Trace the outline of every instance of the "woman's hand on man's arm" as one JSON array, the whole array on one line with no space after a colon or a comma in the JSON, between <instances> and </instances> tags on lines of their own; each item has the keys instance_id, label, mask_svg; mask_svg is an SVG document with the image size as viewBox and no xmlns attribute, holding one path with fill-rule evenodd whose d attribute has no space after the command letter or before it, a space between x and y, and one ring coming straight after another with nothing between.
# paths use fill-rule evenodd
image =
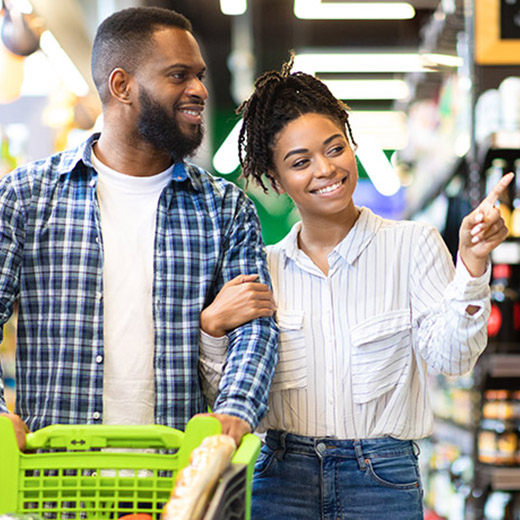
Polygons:
<instances>
[{"instance_id":1,"label":"woman's hand on man's arm","mask_svg":"<svg viewBox=\"0 0 520 520\"><path fill-rule=\"evenodd\" d=\"M201 328L204 332L214 337L222 337L227 332L252 320L261 317L268 317L273 315L276 309L274 299L271 291L267 285L256 281L259 275L239 275L225 284L219 292L212 303L202 311L200 318Z\"/></svg>"}]
</instances>

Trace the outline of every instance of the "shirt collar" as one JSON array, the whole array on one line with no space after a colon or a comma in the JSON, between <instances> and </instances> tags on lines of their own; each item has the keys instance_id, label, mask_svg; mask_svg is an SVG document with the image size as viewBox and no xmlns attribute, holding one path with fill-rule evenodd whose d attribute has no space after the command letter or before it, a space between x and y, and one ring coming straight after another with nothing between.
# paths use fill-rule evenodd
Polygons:
<instances>
[{"instance_id":1,"label":"shirt collar","mask_svg":"<svg viewBox=\"0 0 520 520\"><path fill-rule=\"evenodd\" d=\"M77 167L81 162L88 167L93 168L92 159L91 157L93 144L99 139L100 133L94 133L85 141L76 148L69 151L68 154L70 158L61 162L58 167L57 172L60 177L69 173ZM195 190L200 191L202 187L200 178L199 167L185 161L176 162L172 171L172 175L171 180L175 182L185 182L187 179Z\"/></svg>"},{"instance_id":2,"label":"shirt collar","mask_svg":"<svg viewBox=\"0 0 520 520\"><path fill-rule=\"evenodd\" d=\"M335 248L332 254L336 253L344 259L348 264L353 264L359 256L369 244L382 224L382 219L373 214L368 208L363 207L359 208L360 214L354 225L347 235ZM288 234L280 243L280 247L284 254L286 259L296 259L299 251L298 246L298 234L301 229L301 222L297 222L293 226Z\"/></svg>"}]
</instances>

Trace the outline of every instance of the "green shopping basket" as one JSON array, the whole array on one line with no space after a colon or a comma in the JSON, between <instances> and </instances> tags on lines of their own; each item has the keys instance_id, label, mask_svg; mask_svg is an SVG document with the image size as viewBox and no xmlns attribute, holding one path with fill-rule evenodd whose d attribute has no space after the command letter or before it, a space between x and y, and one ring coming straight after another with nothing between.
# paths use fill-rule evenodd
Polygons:
<instances>
[{"instance_id":1,"label":"green shopping basket","mask_svg":"<svg viewBox=\"0 0 520 520\"><path fill-rule=\"evenodd\" d=\"M162 508L169 498L177 472L187 465L192 451L204 438L221 432L220 421L208 415L190 419L184 432L161 425L136 426L80 425L52 425L27 435L27 448L25 453L19 451L11 421L0 416L0 514L11 513L38 515L42 518L65 519L115 519L122 515L134 513L148 513L154 518L160 518ZM250 518L251 487L254 463L260 450L260 441L255 435L247 434L234 455L230 469L222 476L209 506L204 520L241 520ZM153 449L152 453L127 451L123 449L144 449Z\"/></svg>"}]
</instances>

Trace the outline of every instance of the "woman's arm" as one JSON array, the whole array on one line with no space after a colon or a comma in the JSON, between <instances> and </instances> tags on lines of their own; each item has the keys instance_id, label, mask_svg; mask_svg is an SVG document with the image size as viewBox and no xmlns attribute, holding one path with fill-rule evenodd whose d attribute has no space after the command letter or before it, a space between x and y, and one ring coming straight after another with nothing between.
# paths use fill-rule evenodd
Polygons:
<instances>
[{"instance_id":1,"label":"woman's arm","mask_svg":"<svg viewBox=\"0 0 520 520\"><path fill-rule=\"evenodd\" d=\"M210 336L217 337L224 336L226 332L259 317L269 317L273 315L275 310L275 305L272 293L266 284L256 282L258 275L240 275L225 283L212 303L202 311L200 318L201 329Z\"/></svg>"}]
</instances>

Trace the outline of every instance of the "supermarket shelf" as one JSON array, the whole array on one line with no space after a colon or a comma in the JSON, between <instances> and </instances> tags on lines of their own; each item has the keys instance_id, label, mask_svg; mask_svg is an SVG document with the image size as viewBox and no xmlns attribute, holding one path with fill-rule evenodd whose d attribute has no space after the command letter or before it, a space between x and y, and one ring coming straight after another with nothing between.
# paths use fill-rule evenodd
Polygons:
<instances>
[{"instance_id":1,"label":"supermarket shelf","mask_svg":"<svg viewBox=\"0 0 520 520\"><path fill-rule=\"evenodd\" d=\"M507 239L507 240L498 245L491 253L491 259L494 264L520 264L520 241L517 239Z\"/></svg>"},{"instance_id":2,"label":"supermarket shelf","mask_svg":"<svg viewBox=\"0 0 520 520\"><path fill-rule=\"evenodd\" d=\"M513 491L520 491L520 467L507 467L489 466L480 464L476 468L476 475L481 484L489 484L494 490Z\"/></svg>"},{"instance_id":3,"label":"supermarket shelf","mask_svg":"<svg viewBox=\"0 0 520 520\"><path fill-rule=\"evenodd\" d=\"M453 444L459 446L462 452L466 454L472 454L474 443L474 433L471 426L464 426L447 419L436 417L434 422L433 435L435 441Z\"/></svg>"},{"instance_id":4,"label":"supermarket shelf","mask_svg":"<svg viewBox=\"0 0 520 520\"><path fill-rule=\"evenodd\" d=\"M484 354L479 362L480 365L489 376L496 378L520 377L520 354ZM510 346L515 347L520 350L520 343L519 345Z\"/></svg>"}]
</instances>

